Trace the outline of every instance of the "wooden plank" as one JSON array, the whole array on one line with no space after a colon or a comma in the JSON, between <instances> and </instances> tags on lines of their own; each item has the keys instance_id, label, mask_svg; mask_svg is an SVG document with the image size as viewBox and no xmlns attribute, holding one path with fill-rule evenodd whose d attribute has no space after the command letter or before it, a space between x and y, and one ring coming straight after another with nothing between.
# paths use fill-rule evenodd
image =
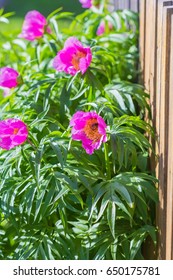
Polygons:
<instances>
[{"instance_id":1,"label":"wooden plank","mask_svg":"<svg viewBox=\"0 0 173 280\"><path fill-rule=\"evenodd\" d=\"M139 10L139 0L130 0L130 5L129 9L134 10L132 11L138 12Z\"/></svg>"},{"instance_id":2,"label":"wooden plank","mask_svg":"<svg viewBox=\"0 0 173 280\"><path fill-rule=\"evenodd\" d=\"M146 14L146 0L141 0L140 3L139 10L140 14L139 29L140 36L139 40L139 44L140 60L140 65L141 75L140 80L141 78L141 84L144 84L144 80L145 64L145 38L146 34L145 30Z\"/></svg>"},{"instance_id":3,"label":"wooden plank","mask_svg":"<svg viewBox=\"0 0 173 280\"><path fill-rule=\"evenodd\" d=\"M118 9L119 10L124 9L125 4L124 6L124 0L122 1L117 0L119 1L117 1Z\"/></svg>"},{"instance_id":4,"label":"wooden plank","mask_svg":"<svg viewBox=\"0 0 173 280\"><path fill-rule=\"evenodd\" d=\"M153 118L152 119L151 125L155 128L156 112L156 50L157 46L156 42L157 28L157 0L147 0L146 3L146 17L145 21L148 28L146 26L145 49L146 52L145 57L145 62L144 79L144 83L146 91L149 92L150 96L150 102L149 100L151 111L151 117L150 116L146 116L147 119ZM150 167L152 172L155 172L155 168L156 164L155 155L154 155L151 150L150 155ZM155 141L152 137L148 137L153 147L155 147ZM152 22L152 25L148 26L147 22Z\"/></svg>"},{"instance_id":5,"label":"wooden plank","mask_svg":"<svg viewBox=\"0 0 173 280\"><path fill-rule=\"evenodd\" d=\"M119 0L115 0L116 2L116 9L119 9Z\"/></svg>"},{"instance_id":6,"label":"wooden plank","mask_svg":"<svg viewBox=\"0 0 173 280\"><path fill-rule=\"evenodd\" d=\"M116 0L111 0L110 3L110 9L111 11L119 9L118 8L118 1Z\"/></svg>"},{"instance_id":7,"label":"wooden plank","mask_svg":"<svg viewBox=\"0 0 173 280\"><path fill-rule=\"evenodd\" d=\"M159 162L156 171L156 175L159 180L159 200L158 215L157 220L159 232L159 236L158 257L160 259L165 259L166 255L165 253L166 245L166 205L165 207L166 199L166 189L164 183L165 173L164 173L165 161L164 141L165 125L163 117L164 111L163 113L162 107L165 109L164 100L165 102L163 89L161 84L163 71L162 72L162 68L165 65L164 60L165 58L163 45L164 35L165 28L163 28L163 2L159 0L158 13L158 28L157 35L159 39L159 44L157 56L157 93L158 93L156 101L157 106L156 117L156 129L158 137L158 151L156 147L156 153L160 154L159 155ZM163 101L162 105L161 107L161 103ZM165 48L165 41L164 46ZM161 131L160 129L161 126Z\"/></svg>"},{"instance_id":8,"label":"wooden plank","mask_svg":"<svg viewBox=\"0 0 173 280\"><path fill-rule=\"evenodd\" d=\"M170 151L171 153L169 159L172 159L170 164L171 166L171 176L170 181L171 181L170 185L170 189L168 191L169 195L170 193L169 200L169 204L170 208L168 208L168 213L167 211L168 218L170 214L170 217L172 225L169 226L168 231L171 237L170 236L171 241L170 248L173 248L173 159L172 154L173 150L171 141L173 141L173 127L171 121L170 122L170 128L171 126L170 135L170 145L172 150ZM172 115L173 111L172 109L173 103L173 98L172 94L173 90L173 75L172 77L173 69L173 50L171 46L170 56L171 65L170 66L170 76L169 91L171 99L170 102L170 112ZM171 17L171 45L172 47L173 45L173 17ZM171 255L171 260L173 260L173 249ZM171 114L171 119L173 122L173 117Z\"/></svg>"},{"instance_id":9,"label":"wooden plank","mask_svg":"<svg viewBox=\"0 0 173 280\"><path fill-rule=\"evenodd\" d=\"M140 41L141 52L144 53L144 57L141 58L141 65L143 68L143 82L145 89L150 95L150 99L149 101L152 115L152 120L151 125L155 126L155 117L156 105L155 100L156 94L155 90L156 80L156 38L157 8L157 0L145 0L145 4L140 2L140 12L142 7L142 13L145 8L145 14L141 17L140 13L140 20L144 21L144 28L142 24L140 28L140 33L144 32ZM152 243L148 242L145 246L146 246L145 251L145 257L151 259L156 259L157 253ZM150 159L150 167L152 172L155 173L155 156L151 151L149 155ZM151 136L148 136L149 140L153 147L155 146L155 139L152 139ZM147 122L151 117L147 113L146 118ZM147 24L151 22L153 24Z\"/></svg>"},{"instance_id":10,"label":"wooden plank","mask_svg":"<svg viewBox=\"0 0 173 280\"><path fill-rule=\"evenodd\" d=\"M150 100L153 124L155 128L155 115L156 107L155 98L156 92L155 88L156 82L156 22L157 14L156 10L157 6L157 0L146 0L146 4L145 8L146 12L145 23L145 60L144 77L144 84L145 88L150 94ZM150 24L149 26L148 22L152 22L151 26Z\"/></svg>"},{"instance_id":11,"label":"wooden plank","mask_svg":"<svg viewBox=\"0 0 173 280\"><path fill-rule=\"evenodd\" d=\"M155 124L156 106L156 101L155 103L156 95L156 33L157 35L156 31L157 25L156 27L157 9L157 0L151 0L149 6L150 4L149 8L150 12L149 13L150 18L149 22L152 22L152 25L150 27L150 32L149 41L150 45L149 62L148 61L149 67L149 82L148 86L149 86L150 97L151 111L152 115L153 125L155 128ZM148 18L146 18L146 19L148 23Z\"/></svg>"},{"instance_id":12,"label":"wooden plank","mask_svg":"<svg viewBox=\"0 0 173 280\"><path fill-rule=\"evenodd\" d=\"M156 169L156 175L159 180L159 205L157 211L157 222L159 230L158 259L166 259L166 224L167 192L167 162L168 152L167 148L168 144L168 130L167 126L168 118L168 102L167 104L168 96L168 84L164 82L167 80L167 42L167 23L166 18L167 12L167 8L173 1L167 1L159 0L158 3L158 10L157 33L157 64L156 87L156 109L156 130L158 137L158 146L156 146L156 153L159 154L159 163Z\"/></svg>"},{"instance_id":13,"label":"wooden plank","mask_svg":"<svg viewBox=\"0 0 173 280\"><path fill-rule=\"evenodd\" d=\"M153 10L151 7L152 2L153 4L153 0L146 0L146 10L145 27L145 35L146 33L145 40L145 60L144 77L145 77L144 82L145 89L149 92L150 90L150 54L152 50L151 45L151 37L152 37L154 33L151 32L151 28L153 28L153 20L152 13L153 15ZM152 25L148 24L148 22L152 22Z\"/></svg>"},{"instance_id":14,"label":"wooden plank","mask_svg":"<svg viewBox=\"0 0 173 280\"><path fill-rule=\"evenodd\" d=\"M166 218L167 216L166 225L166 259L169 260L173 259L173 254L172 250L173 246L173 160L172 156L173 152L172 142L173 136L173 109L172 111L173 105L173 94L172 96L173 88L173 75L172 77L173 69L173 48L172 50L173 42L173 8L168 8L167 13L167 34L168 45L169 65L169 75L168 79L169 87L169 99L167 100L168 104L168 111L169 115L168 122L168 159L167 178L168 182L167 187L167 205Z\"/></svg>"},{"instance_id":15,"label":"wooden plank","mask_svg":"<svg viewBox=\"0 0 173 280\"><path fill-rule=\"evenodd\" d=\"M136 12L139 12L139 6L140 0L115 0L110 2L113 4L114 4L114 9L129 9Z\"/></svg>"},{"instance_id":16,"label":"wooden plank","mask_svg":"<svg viewBox=\"0 0 173 280\"><path fill-rule=\"evenodd\" d=\"M163 15L163 7L173 5L173 1L158 0L157 9L157 48L156 59L157 63L156 82L156 109L157 107L156 114L156 133L158 136L159 138L160 126L160 103L161 83L161 69L162 65L161 61L162 55L162 34L161 29L162 31ZM159 171L157 165L156 170L156 176L158 176ZM159 149L157 145L156 148L156 154L159 154Z\"/></svg>"},{"instance_id":17,"label":"wooden plank","mask_svg":"<svg viewBox=\"0 0 173 280\"><path fill-rule=\"evenodd\" d=\"M130 9L130 1L132 0L121 0L123 1L119 0L119 9Z\"/></svg>"}]
</instances>

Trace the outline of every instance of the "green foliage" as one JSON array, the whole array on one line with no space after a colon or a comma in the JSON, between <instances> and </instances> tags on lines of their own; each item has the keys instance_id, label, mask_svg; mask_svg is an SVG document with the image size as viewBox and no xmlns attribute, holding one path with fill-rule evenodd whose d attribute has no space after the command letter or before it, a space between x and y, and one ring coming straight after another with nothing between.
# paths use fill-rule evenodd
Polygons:
<instances>
[{"instance_id":1,"label":"green foliage","mask_svg":"<svg viewBox=\"0 0 173 280\"><path fill-rule=\"evenodd\" d=\"M0 45L1 50L0 57L1 66L9 66L15 68L21 75L24 83L12 90L11 95L4 97L1 93L0 102L0 119L13 118L19 118L27 124L29 129L29 135L28 142L9 151L0 150L0 253L1 259L88 259L92 260L111 259L144 259L141 249L143 243L149 235L156 245L155 215L154 208L158 200L155 186L156 180L148 168L148 158L152 148L146 135L154 136L152 128L145 118L150 112L148 97L142 86L137 84L138 70L138 51L137 47L138 33L138 19L135 13L125 10L110 13L106 10L99 14L95 11L88 10L74 18L71 13L66 13L59 10L47 17L53 32L36 41L30 42L17 38L15 33L3 33ZM73 114L78 110L87 111L95 111L103 117L107 124L107 131L108 141L92 155L87 155L80 142L71 140L71 130L69 126L69 122ZM72 77L66 74L55 71L52 67L52 60L56 54L63 46L65 40L70 36L75 36L85 44L91 46L93 55L91 67L84 75L78 74ZM96 31L102 18L111 21L114 29L106 32L101 36L96 36ZM59 28L59 22L62 18L71 22L68 28ZM8 15L1 15L0 22L7 22Z\"/></svg>"}]
</instances>

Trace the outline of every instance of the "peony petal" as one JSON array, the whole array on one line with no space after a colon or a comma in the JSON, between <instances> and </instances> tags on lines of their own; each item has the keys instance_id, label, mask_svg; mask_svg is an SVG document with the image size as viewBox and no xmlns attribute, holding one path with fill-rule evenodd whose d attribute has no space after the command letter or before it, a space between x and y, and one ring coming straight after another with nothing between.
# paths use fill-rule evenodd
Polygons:
<instances>
[{"instance_id":1,"label":"peony petal","mask_svg":"<svg viewBox=\"0 0 173 280\"><path fill-rule=\"evenodd\" d=\"M26 124L21 121L22 120L14 119L8 119L0 121L0 147L7 150L11 149L16 146L21 145L27 139L28 135L28 130Z\"/></svg>"},{"instance_id":2,"label":"peony petal","mask_svg":"<svg viewBox=\"0 0 173 280\"><path fill-rule=\"evenodd\" d=\"M10 150L12 146L12 140L8 137L1 138L0 136L0 146L1 148L6 150Z\"/></svg>"},{"instance_id":3,"label":"peony petal","mask_svg":"<svg viewBox=\"0 0 173 280\"><path fill-rule=\"evenodd\" d=\"M88 64L86 59L85 58L81 58L79 63L79 67L83 75L85 73L88 67Z\"/></svg>"},{"instance_id":4,"label":"peony petal","mask_svg":"<svg viewBox=\"0 0 173 280\"><path fill-rule=\"evenodd\" d=\"M73 47L77 47L77 46L82 48L83 50L83 46L81 42L75 37L69 37L66 41L64 45L65 50L66 49L71 47L75 48Z\"/></svg>"},{"instance_id":5,"label":"peony petal","mask_svg":"<svg viewBox=\"0 0 173 280\"><path fill-rule=\"evenodd\" d=\"M48 26L45 30L45 26L47 25L47 21L45 17L42 14L35 10L34 10L32 11L31 11L26 14L22 28L22 31L20 35L19 33L19 37L23 38L27 40L32 41L41 37L42 37L46 29L47 31L48 29L48 33L52 32Z\"/></svg>"},{"instance_id":6,"label":"peony petal","mask_svg":"<svg viewBox=\"0 0 173 280\"><path fill-rule=\"evenodd\" d=\"M38 22L38 24L42 25L46 25L47 23L46 19L41 13L36 10L31 10L33 11L29 11L26 15L25 18L26 22L34 22L32 21Z\"/></svg>"},{"instance_id":7,"label":"peony petal","mask_svg":"<svg viewBox=\"0 0 173 280\"><path fill-rule=\"evenodd\" d=\"M0 86L8 88L12 88L17 86L18 84L17 78L19 75L19 73L15 70L13 68L7 67L3 67L1 68L0 69Z\"/></svg>"},{"instance_id":8,"label":"peony petal","mask_svg":"<svg viewBox=\"0 0 173 280\"><path fill-rule=\"evenodd\" d=\"M79 0L79 1L82 5L83 8L91 8L92 4L92 0Z\"/></svg>"},{"instance_id":9,"label":"peony petal","mask_svg":"<svg viewBox=\"0 0 173 280\"><path fill-rule=\"evenodd\" d=\"M72 117L70 121L70 126L72 126L72 138L73 140L82 141L82 146L86 151L86 153L91 154L93 153L95 149L99 149L102 143L107 141L106 130L106 124L103 118L99 116L96 112L89 112L77 111ZM98 128L97 126L93 128L93 125L95 125L95 121L97 125L98 123Z\"/></svg>"},{"instance_id":10,"label":"peony petal","mask_svg":"<svg viewBox=\"0 0 173 280\"><path fill-rule=\"evenodd\" d=\"M63 49L59 51L53 61L53 67L58 71L64 71L64 72L69 74L74 75L78 72L81 71L82 74L84 74L90 64L92 59L92 55L91 51L89 47L85 48L82 44L78 39L74 37L69 37L66 41Z\"/></svg>"}]
</instances>

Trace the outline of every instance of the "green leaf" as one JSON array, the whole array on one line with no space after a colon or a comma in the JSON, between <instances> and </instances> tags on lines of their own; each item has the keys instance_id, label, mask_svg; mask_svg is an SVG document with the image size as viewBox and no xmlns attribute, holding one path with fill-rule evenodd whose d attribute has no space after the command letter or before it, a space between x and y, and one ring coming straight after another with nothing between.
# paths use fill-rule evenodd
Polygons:
<instances>
[{"instance_id":1,"label":"green leaf","mask_svg":"<svg viewBox=\"0 0 173 280\"><path fill-rule=\"evenodd\" d=\"M101 245L99 249L95 255L93 259L96 260L103 260L105 258L105 254L107 250L108 250L110 245L110 241L103 243L103 245Z\"/></svg>"},{"instance_id":2,"label":"green leaf","mask_svg":"<svg viewBox=\"0 0 173 280\"><path fill-rule=\"evenodd\" d=\"M126 202L129 206L129 207L133 208L134 206L134 201L133 201L131 196L130 195L130 194L125 186L124 186L115 180L116 181L112 180L111 181L111 182L109 186L111 188L119 194L120 194L120 195Z\"/></svg>"},{"instance_id":3,"label":"green leaf","mask_svg":"<svg viewBox=\"0 0 173 280\"><path fill-rule=\"evenodd\" d=\"M32 214L32 210L34 203L33 204L36 193L37 189L36 190L35 184L32 183L26 192L25 195L24 201L26 206L25 211L26 209L26 213L28 216L29 218Z\"/></svg>"},{"instance_id":4,"label":"green leaf","mask_svg":"<svg viewBox=\"0 0 173 280\"><path fill-rule=\"evenodd\" d=\"M113 237L115 238L116 228L115 229L116 219L116 206L113 202L109 202L108 204L107 211L107 219L111 232Z\"/></svg>"}]
</instances>

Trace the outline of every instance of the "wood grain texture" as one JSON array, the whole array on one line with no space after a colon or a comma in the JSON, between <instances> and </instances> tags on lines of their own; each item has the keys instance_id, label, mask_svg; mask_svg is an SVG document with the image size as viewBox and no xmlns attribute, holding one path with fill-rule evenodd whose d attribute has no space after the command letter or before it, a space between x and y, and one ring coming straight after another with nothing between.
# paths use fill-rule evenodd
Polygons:
<instances>
[{"instance_id":1,"label":"wood grain texture","mask_svg":"<svg viewBox=\"0 0 173 280\"><path fill-rule=\"evenodd\" d=\"M144 84L144 80L145 66L145 44L146 28L145 30L146 22L146 0L142 0L140 1L139 10L140 14L139 27L140 36L139 41L139 46L140 58L140 62L141 78L140 76L141 81L139 81L143 84Z\"/></svg>"},{"instance_id":2,"label":"wood grain texture","mask_svg":"<svg viewBox=\"0 0 173 280\"><path fill-rule=\"evenodd\" d=\"M166 90L168 90L168 97L167 104L168 102L167 115L167 120L168 118L167 127L168 132L167 155L167 194L166 201L167 199L166 220L166 259L169 260L173 259L173 254L172 250L173 246L173 160L172 156L173 152L173 147L172 143L173 137L173 86L173 48L172 50L173 42L173 7L169 8L168 6L167 11L167 19L166 17L167 23L167 52L168 50L167 59L168 59L167 64L167 69L166 76L169 75L166 79Z\"/></svg>"},{"instance_id":3,"label":"wood grain texture","mask_svg":"<svg viewBox=\"0 0 173 280\"><path fill-rule=\"evenodd\" d=\"M115 9L129 9L133 11L138 12L139 10L139 6L140 0L113 0L110 2L115 4L114 5Z\"/></svg>"}]
</instances>

